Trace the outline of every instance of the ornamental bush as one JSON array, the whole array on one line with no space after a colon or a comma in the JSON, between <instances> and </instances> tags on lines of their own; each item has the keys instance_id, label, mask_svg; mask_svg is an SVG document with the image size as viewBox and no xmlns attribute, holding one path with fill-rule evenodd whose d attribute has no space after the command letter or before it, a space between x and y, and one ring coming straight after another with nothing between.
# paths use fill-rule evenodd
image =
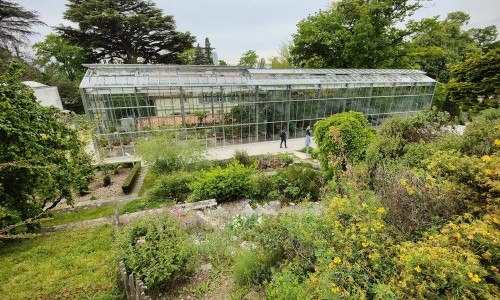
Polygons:
<instances>
[{"instance_id":1,"label":"ornamental bush","mask_svg":"<svg viewBox=\"0 0 500 300\"><path fill-rule=\"evenodd\" d=\"M189 186L192 192L188 199L189 202L195 202L215 198L219 203L240 199L251 196L253 191L251 176L254 172L254 168L250 167L246 167L235 161L225 168L217 167L208 171L202 172Z\"/></svg>"},{"instance_id":2,"label":"ornamental bush","mask_svg":"<svg viewBox=\"0 0 500 300\"><path fill-rule=\"evenodd\" d=\"M195 178L193 174L185 172L175 172L167 176L161 178L157 181L152 189L148 195L148 200L154 202L164 202L168 200L179 202L185 201L189 195L190 191L189 184L193 182Z\"/></svg>"},{"instance_id":3,"label":"ornamental bush","mask_svg":"<svg viewBox=\"0 0 500 300\"><path fill-rule=\"evenodd\" d=\"M273 180L275 189L271 194L279 199L279 200L287 202L299 202L304 200L317 201L319 200L321 194L321 190L323 186L323 179L320 171L313 169L309 166L292 165L287 168L279 169Z\"/></svg>"},{"instance_id":4,"label":"ornamental bush","mask_svg":"<svg viewBox=\"0 0 500 300\"><path fill-rule=\"evenodd\" d=\"M373 130L369 128L368 121L361 112L351 111L337 114L326 119L318 121L315 126L314 137L318 147L320 163L325 170L327 168L332 156L345 160L353 161L362 159L365 155L365 151L367 146L373 138ZM340 164L345 165L347 161L341 161Z\"/></svg>"},{"instance_id":5,"label":"ornamental bush","mask_svg":"<svg viewBox=\"0 0 500 300\"><path fill-rule=\"evenodd\" d=\"M367 146L366 155L366 161L369 167L373 169L382 163L402 157L407 151L407 147L414 143L426 143L434 140L445 133L440 129L448 123L446 114L433 110L425 112L421 112L409 117L393 117L385 121L379 128L376 135L371 144Z\"/></svg>"},{"instance_id":6,"label":"ornamental bush","mask_svg":"<svg viewBox=\"0 0 500 300\"><path fill-rule=\"evenodd\" d=\"M128 271L137 275L150 289L158 289L164 286L167 286L178 280L185 278L193 271L196 263L196 249L194 243L188 234L181 230L178 225L167 213L157 216L153 216L135 221L127 225L120 230L117 239L118 250L121 258L123 259Z\"/></svg>"},{"instance_id":7,"label":"ornamental bush","mask_svg":"<svg viewBox=\"0 0 500 300\"><path fill-rule=\"evenodd\" d=\"M397 265L397 276L391 283L393 291L401 298L428 299L438 299L444 297L455 299L497 299L500 294L500 274L498 268L500 261L500 248L498 244L500 233L498 229L499 221L496 215L486 215L480 219L476 219L470 214L466 214L453 222L446 225L437 233L429 234L426 238L416 242L406 242L397 247L396 259Z\"/></svg>"},{"instance_id":8,"label":"ornamental bush","mask_svg":"<svg viewBox=\"0 0 500 300\"><path fill-rule=\"evenodd\" d=\"M325 215L320 216L308 215L281 215L264 221L255 231L254 241L256 245L255 254L264 253L273 259L265 261L267 268L273 270L264 283L267 298L274 299L385 299L396 299L388 284L395 273L394 263L393 241L383 219L386 211L371 193L361 193L347 197L336 197L332 199Z\"/></svg>"},{"instance_id":9,"label":"ornamental bush","mask_svg":"<svg viewBox=\"0 0 500 300\"><path fill-rule=\"evenodd\" d=\"M137 152L144 162L149 165L156 174L169 173L179 170L191 170L198 169L207 164L207 162L203 155L204 150L203 146L199 140L180 140L172 138L168 133L163 133L150 136L138 141L136 146Z\"/></svg>"},{"instance_id":10,"label":"ornamental bush","mask_svg":"<svg viewBox=\"0 0 500 300\"><path fill-rule=\"evenodd\" d=\"M482 112L466 127L463 137L462 136L461 152L470 155L475 155L479 156L488 155L497 150L493 141L500 139L500 109L489 109Z\"/></svg>"}]
</instances>

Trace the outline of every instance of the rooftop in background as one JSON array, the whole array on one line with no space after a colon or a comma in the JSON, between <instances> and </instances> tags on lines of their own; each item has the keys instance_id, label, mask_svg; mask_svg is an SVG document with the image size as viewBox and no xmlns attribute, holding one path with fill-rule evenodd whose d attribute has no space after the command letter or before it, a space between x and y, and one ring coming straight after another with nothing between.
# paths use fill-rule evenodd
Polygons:
<instances>
[{"instance_id":1,"label":"rooftop in background","mask_svg":"<svg viewBox=\"0 0 500 300\"><path fill-rule=\"evenodd\" d=\"M81 83L80 88L88 88L104 86L111 87L136 86L199 86L216 85L220 86L241 85L285 85L336 84L357 83L384 84L391 83L395 84L413 82L425 83L435 82L422 71L407 69L249 69L241 67L225 66L164 65L142 65L85 64L88 69Z\"/></svg>"},{"instance_id":2,"label":"rooftop in background","mask_svg":"<svg viewBox=\"0 0 500 300\"><path fill-rule=\"evenodd\" d=\"M33 81L24 81L23 84L31 88L34 92L35 96L40 104L44 106L53 106L62 110L63 108L59 93L57 87L52 86L48 86L44 84Z\"/></svg>"}]
</instances>

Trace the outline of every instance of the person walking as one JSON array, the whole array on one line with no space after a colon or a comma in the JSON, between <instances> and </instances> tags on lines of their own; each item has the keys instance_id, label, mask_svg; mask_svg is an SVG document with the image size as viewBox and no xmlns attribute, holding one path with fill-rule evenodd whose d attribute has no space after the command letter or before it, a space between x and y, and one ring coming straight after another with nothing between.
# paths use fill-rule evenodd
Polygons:
<instances>
[{"instance_id":1,"label":"person walking","mask_svg":"<svg viewBox=\"0 0 500 300\"><path fill-rule=\"evenodd\" d=\"M306 155L308 155L308 150L311 143L311 130L309 125L306 129L305 143L306 149Z\"/></svg>"},{"instance_id":2,"label":"person walking","mask_svg":"<svg viewBox=\"0 0 500 300\"><path fill-rule=\"evenodd\" d=\"M281 149L284 142L285 148L287 148L286 142L287 136L287 134L285 130L283 129L281 129L280 136L281 140L280 147Z\"/></svg>"}]
</instances>

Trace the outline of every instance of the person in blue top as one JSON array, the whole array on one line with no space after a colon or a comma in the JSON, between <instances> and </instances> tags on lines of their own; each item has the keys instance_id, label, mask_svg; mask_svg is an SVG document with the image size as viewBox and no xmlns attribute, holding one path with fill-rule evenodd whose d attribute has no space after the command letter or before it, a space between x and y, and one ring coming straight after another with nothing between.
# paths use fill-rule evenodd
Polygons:
<instances>
[{"instance_id":1,"label":"person in blue top","mask_svg":"<svg viewBox=\"0 0 500 300\"><path fill-rule=\"evenodd\" d=\"M306 155L308 155L308 149L311 143L311 130L309 125L306 129L305 143L306 149Z\"/></svg>"}]
</instances>

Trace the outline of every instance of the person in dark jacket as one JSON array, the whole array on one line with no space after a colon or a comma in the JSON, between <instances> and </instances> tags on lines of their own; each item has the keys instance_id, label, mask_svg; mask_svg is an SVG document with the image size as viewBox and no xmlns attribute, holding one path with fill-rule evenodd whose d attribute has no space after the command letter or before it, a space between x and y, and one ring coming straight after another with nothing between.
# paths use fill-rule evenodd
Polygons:
<instances>
[{"instance_id":1,"label":"person in dark jacket","mask_svg":"<svg viewBox=\"0 0 500 300\"><path fill-rule=\"evenodd\" d=\"M281 149L284 142L285 148L287 148L286 142L287 134L285 130L283 129L281 129L280 134L281 141L280 146Z\"/></svg>"}]
</instances>

